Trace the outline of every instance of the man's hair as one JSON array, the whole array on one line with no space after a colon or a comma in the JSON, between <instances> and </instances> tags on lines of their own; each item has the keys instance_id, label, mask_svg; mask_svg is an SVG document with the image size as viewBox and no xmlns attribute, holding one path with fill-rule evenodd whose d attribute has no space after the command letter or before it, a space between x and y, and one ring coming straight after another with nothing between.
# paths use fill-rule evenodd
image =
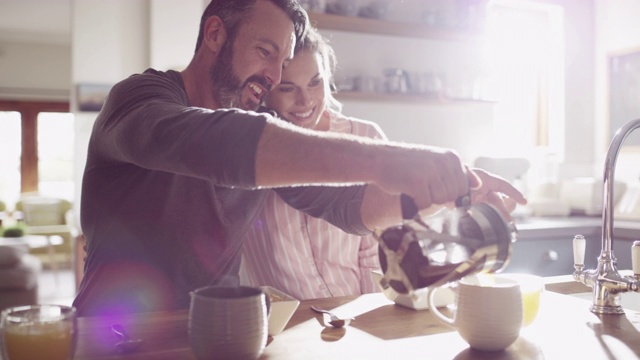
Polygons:
<instances>
[{"instance_id":1,"label":"man's hair","mask_svg":"<svg viewBox=\"0 0 640 360\"><path fill-rule=\"evenodd\" d=\"M235 37L244 17L249 13L254 6L257 0L212 0L202 14L198 37L195 50L197 52L203 41L205 24L208 18L214 15L220 17L224 24L228 35L228 39L233 40ZM283 10L293 22L296 39L296 44L299 44L301 40L304 36L309 23L308 16L305 10L300 6L296 0L268 0Z\"/></svg>"}]
</instances>

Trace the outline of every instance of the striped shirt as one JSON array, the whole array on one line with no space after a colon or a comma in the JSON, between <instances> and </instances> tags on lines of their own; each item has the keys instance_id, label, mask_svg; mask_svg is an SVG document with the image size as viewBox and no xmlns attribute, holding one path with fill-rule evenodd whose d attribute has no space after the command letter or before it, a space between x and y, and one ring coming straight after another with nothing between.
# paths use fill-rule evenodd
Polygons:
<instances>
[{"instance_id":1,"label":"striped shirt","mask_svg":"<svg viewBox=\"0 0 640 360\"><path fill-rule=\"evenodd\" d=\"M241 277L243 283L253 286L268 285L280 290L300 300L338 296L355 295L380 291L371 274L371 270L379 269L377 241L370 235L363 237L349 234L323 220L315 218L288 206L273 190L268 196L264 208L250 231L244 244ZM336 115L332 115L329 131L352 134L371 138L386 139L379 126L372 122Z\"/></svg>"}]
</instances>

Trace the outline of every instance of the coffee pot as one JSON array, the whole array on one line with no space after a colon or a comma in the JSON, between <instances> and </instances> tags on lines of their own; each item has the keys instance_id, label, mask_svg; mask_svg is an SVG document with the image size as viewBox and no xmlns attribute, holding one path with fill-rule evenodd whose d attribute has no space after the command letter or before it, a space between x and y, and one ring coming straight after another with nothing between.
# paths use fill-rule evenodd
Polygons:
<instances>
[{"instance_id":1,"label":"coffee pot","mask_svg":"<svg viewBox=\"0 0 640 360\"><path fill-rule=\"evenodd\" d=\"M373 233L379 244L379 257L381 268L384 274L381 285L393 288L397 293L411 295L422 289L439 286L459 280L468 275L479 273L495 273L507 266L511 255L512 243L516 241L517 230L512 222L508 222L496 208L486 203L471 204L470 195L463 196L455 202L455 208L446 212L441 231L429 226L420 216L416 205L410 197L402 194L401 201L403 223Z\"/></svg>"}]
</instances>

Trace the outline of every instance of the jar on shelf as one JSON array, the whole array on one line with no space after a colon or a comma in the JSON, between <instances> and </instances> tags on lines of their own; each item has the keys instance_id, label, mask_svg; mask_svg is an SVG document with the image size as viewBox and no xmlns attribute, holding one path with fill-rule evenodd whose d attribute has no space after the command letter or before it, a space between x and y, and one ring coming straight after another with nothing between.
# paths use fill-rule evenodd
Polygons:
<instances>
[{"instance_id":1,"label":"jar on shelf","mask_svg":"<svg viewBox=\"0 0 640 360\"><path fill-rule=\"evenodd\" d=\"M360 10L360 0L328 0L325 11L328 13L339 15L348 16L357 16Z\"/></svg>"},{"instance_id":2,"label":"jar on shelf","mask_svg":"<svg viewBox=\"0 0 640 360\"><path fill-rule=\"evenodd\" d=\"M386 68L383 72L385 79L385 86L386 92L393 93L409 93L409 78L408 74L405 70L397 68Z\"/></svg>"},{"instance_id":3,"label":"jar on shelf","mask_svg":"<svg viewBox=\"0 0 640 360\"><path fill-rule=\"evenodd\" d=\"M311 12L323 13L326 9L326 0L299 0L298 2L306 11Z\"/></svg>"},{"instance_id":4,"label":"jar on shelf","mask_svg":"<svg viewBox=\"0 0 640 360\"><path fill-rule=\"evenodd\" d=\"M377 19L383 19L383 20L387 18L389 14L390 5L387 0L373 0L368 3L361 6L359 12L359 16L362 17Z\"/></svg>"}]
</instances>

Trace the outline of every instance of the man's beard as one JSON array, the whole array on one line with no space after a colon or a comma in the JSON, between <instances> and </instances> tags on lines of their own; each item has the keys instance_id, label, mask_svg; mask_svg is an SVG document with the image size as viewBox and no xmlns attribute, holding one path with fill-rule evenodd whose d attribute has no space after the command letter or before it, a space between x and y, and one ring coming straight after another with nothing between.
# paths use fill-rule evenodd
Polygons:
<instances>
[{"instance_id":1,"label":"man's beard","mask_svg":"<svg viewBox=\"0 0 640 360\"><path fill-rule=\"evenodd\" d=\"M223 46L215 62L212 66L210 72L211 83L218 101L222 107L238 107L240 104L240 98L242 90L242 85L240 79L235 75L233 67L232 44L231 39L228 39Z\"/></svg>"},{"instance_id":2,"label":"man's beard","mask_svg":"<svg viewBox=\"0 0 640 360\"><path fill-rule=\"evenodd\" d=\"M223 108L227 107L230 108L235 107L237 108L254 107L246 110L256 110L260 104L250 104L244 105L241 98L243 90L249 82L254 82L260 84L268 91L271 87L263 76L253 75L243 82L240 79L236 74L233 64L233 50L232 52L233 39L227 39L220 51L215 63L211 66L210 75L211 83L218 101Z\"/></svg>"}]
</instances>

